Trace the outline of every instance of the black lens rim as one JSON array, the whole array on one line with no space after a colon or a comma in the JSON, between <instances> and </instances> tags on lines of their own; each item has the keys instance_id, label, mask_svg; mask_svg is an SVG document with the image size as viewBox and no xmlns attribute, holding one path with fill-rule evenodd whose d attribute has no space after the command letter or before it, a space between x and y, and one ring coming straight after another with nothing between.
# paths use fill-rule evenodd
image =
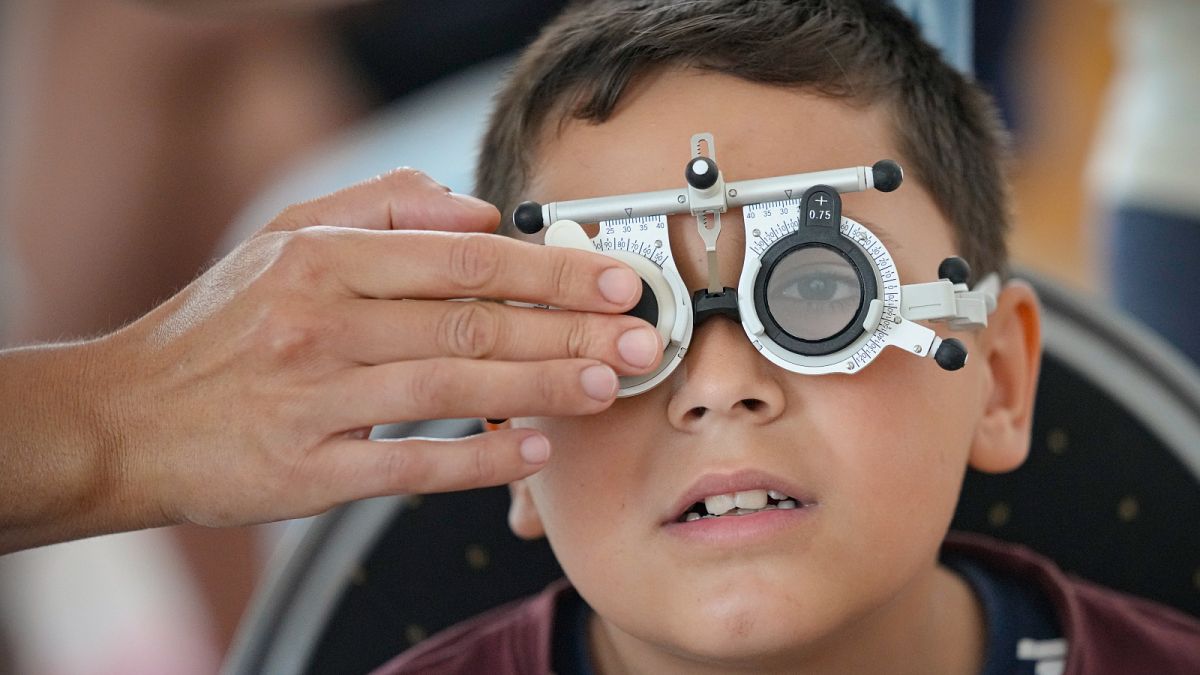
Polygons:
<instances>
[{"instance_id":1,"label":"black lens rim","mask_svg":"<svg viewBox=\"0 0 1200 675\"><path fill-rule=\"evenodd\" d=\"M860 248L837 230L821 228L803 228L780 239L763 254L760 268L754 283L753 298L757 315L767 337L787 351L804 356L824 356L838 352L851 344L866 332L863 325L873 299L878 298L878 287L872 262ZM794 251L814 246L820 246L834 250L846 258L859 277L860 287L859 306L853 319L840 331L831 337L815 341L801 339L789 333L777 322L768 309L766 294L768 281L778 263Z\"/></svg>"}]
</instances>

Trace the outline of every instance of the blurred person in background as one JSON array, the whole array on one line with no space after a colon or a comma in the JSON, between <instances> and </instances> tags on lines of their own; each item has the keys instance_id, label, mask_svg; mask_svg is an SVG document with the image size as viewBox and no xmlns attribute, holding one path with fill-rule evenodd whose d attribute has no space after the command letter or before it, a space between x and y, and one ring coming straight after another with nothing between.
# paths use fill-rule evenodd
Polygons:
<instances>
[{"instance_id":1,"label":"blurred person in background","mask_svg":"<svg viewBox=\"0 0 1200 675\"><path fill-rule=\"evenodd\" d=\"M1195 362L1200 364L1200 287L1193 272L1200 255L1200 39L1200 3L1193 0L1132 0L1115 2L1117 13L1112 35L1117 54L1116 71L1106 102L1106 115L1095 141L1089 177L1093 207L1102 229L1100 251L1110 293L1116 304L1161 334Z\"/></svg>"}]
</instances>

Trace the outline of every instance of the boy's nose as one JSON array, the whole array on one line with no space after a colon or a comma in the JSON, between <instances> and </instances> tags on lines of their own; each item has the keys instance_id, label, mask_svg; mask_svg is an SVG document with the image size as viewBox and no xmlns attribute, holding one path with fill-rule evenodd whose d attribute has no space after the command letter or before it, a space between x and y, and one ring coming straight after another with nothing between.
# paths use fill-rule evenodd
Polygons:
<instances>
[{"instance_id":1,"label":"boy's nose","mask_svg":"<svg viewBox=\"0 0 1200 675\"><path fill-rule=\"evenodd\" d=\"M712 424L734 422L757 425L770 423L784 412L786 398L778 377L783 372L761 356L750 343L740 325L724 317L715 317L698 326L687 355L667 386L671 386L671 399L668 405L668 417L675 427L684 431L699 431Z\"/></svg>"}]
</instances>

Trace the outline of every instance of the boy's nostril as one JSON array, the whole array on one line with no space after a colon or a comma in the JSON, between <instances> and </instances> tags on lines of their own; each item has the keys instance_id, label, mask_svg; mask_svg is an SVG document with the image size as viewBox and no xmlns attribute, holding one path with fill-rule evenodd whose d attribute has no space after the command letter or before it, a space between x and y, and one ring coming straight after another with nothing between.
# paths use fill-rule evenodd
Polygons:
<instances>
[{"instance_id":1,"label":"boy's nostril","mask_svg":"<svg viewBox=\"0 0 1200 675\"><path fill-rule=\"evenodd\" d=\"M765 407L766 404L762 401L758 399L744 399L740 402L745 408L751 412L757 412Z\"/></svg>"}]
</instances>

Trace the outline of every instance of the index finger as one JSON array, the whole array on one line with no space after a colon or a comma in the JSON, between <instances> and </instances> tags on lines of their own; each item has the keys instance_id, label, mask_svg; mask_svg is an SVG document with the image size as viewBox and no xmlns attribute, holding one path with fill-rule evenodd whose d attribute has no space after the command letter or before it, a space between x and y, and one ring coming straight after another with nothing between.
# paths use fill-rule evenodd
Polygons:
<instances>
[{"instance_id":1,"label":"index finger","mask_svg":"<svg viewBox=\"0 0 1200 675\"><path fill-rule=\"evenodd\" d=\"M500 213L493 205L470 196L454 193L422 172L409 168L400 168L372 179L319 198L290 206L264 227L264 231L296 230L314 226L329 226L378 230L437 230L467 232L493 232L499 224Z\"/></svg>"},{"instance_id":2,"label":"index finger","mask_svg":"<svg viewBox=\"0 0 1200 675\"><path fill-rule=\"evenodd\" d=\"M310 232L310 236L325 236L329 241L326 259L345 288L355 296L386 299L429 299L484 298L520 301L574 310L614 313L630 309L640 295L643 283L632 269L617 259L594 252L530 243L498 235L427 232L370 232L324 229Z\"/></svg>"}]
</instances>

